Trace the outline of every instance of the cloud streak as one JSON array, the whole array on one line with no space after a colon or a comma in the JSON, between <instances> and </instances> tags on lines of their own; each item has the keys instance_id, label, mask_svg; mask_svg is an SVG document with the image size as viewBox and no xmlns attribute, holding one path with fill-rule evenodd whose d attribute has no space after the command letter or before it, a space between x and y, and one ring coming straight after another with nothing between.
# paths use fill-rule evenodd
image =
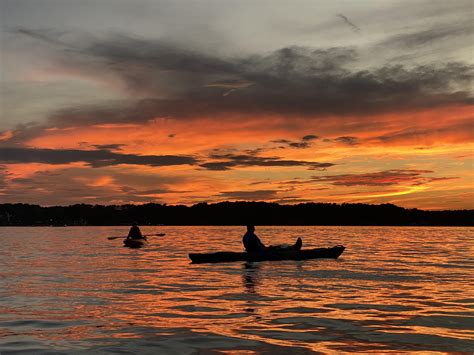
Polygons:
<instances>
[{"instance_id":1,"label":"cloud streak","mask_svg":"<svg viewBox=\"0 0 474 355\"><path fill-rule=\"evenodd\" d=\"M8 164L29 163L58 164L67 164L77 162L84 162L92 167L100 167L124 164L138 165L159 166L189 165L193 165L198 162L194 157L188 156L166 155L145 155L123 154L115 153L108 150L83 150L63 149L65 150L52 149L18 148L12 147L0 147L0 163Z\"/></svg>"},{"instance_id":2,"label":"cloud streak","mask_svg":"<svg viewBox=\"0 0 474 355\"><path fill-rule=\"evenodd\" d=\"M352 186L389 186L403 184L408 184L414 186L421 185L436 181L456 179L456 177L427 177L422 175L429 173L433 173L433 171L428 170L396 169L372 173L352 174L333 175L325 176L313 176L311 181L326 182L336 185L349 187Z\"/></svg>"},{"instance_id":3,"label":"cloud streak","mask_svg":"<svg viewBox=\"0 0 474 355\"><path fill-rule=\"evenodd\" d=\"M289 160L276 157L263 157L241 154L213 154L208 157L219 161L207 162L199 165L207 170L223 171L238 167L305 167L311 170L323 170L335 165L332 163L326 162L324 163L307 161L297 160Z\"/></svg>"}]
</instances>

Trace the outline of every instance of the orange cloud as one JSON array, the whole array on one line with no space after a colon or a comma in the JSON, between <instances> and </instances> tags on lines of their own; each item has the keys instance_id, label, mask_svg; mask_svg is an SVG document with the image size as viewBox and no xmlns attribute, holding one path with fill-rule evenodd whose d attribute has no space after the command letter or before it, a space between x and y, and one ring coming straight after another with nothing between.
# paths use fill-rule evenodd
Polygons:
<instances>
[{"instance_id":1,"label":"orange cloud","mask_svg":"<svg viewBox=\"0 0 474 355\"><path fill-rule=\"evenodd\" d=\"M7 141L13 137L13 132L11 130L7 130L3 132L0 132L0 141Z\"/></svg>"}]
</instances>

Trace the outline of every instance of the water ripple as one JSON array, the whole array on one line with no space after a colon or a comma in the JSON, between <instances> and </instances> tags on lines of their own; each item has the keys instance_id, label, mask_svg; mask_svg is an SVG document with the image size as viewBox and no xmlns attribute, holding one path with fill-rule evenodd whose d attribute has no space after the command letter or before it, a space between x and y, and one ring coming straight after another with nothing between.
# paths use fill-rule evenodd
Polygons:
<instances>
[{"instance_id":1,"label":"water ripple","mask_svg":"<svg viewBox=\"0 0 474 355\"><path fill-rule=\"evenodd\" d=\"M212 245L215 250L241 250L241 227L144 227L144 233L166 232L165 238L151 239L148 248L132 250L121 246L120 240L108 241L106 236L126 234L126 227L86 227L82 228L0 228L2 247L0 262L0 354L136 354L226 354L289 354L360 352L384 353L441 352L474 352L474 285L469 275L474 267L473 243L474 228L304 227L259 227L257 231L262 239L273 244L287 243L301 235L307 248L345 244L348 248L339 260L321 260L195 265L189 263L187 252L207 252Z\"/></svg>"}]
</instances>

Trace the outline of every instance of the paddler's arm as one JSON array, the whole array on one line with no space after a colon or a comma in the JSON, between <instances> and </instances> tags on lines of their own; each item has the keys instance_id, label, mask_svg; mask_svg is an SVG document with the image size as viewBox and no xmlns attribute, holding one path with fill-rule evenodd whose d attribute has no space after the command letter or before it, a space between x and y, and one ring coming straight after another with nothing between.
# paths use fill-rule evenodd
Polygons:
<instances>
[{"instance_id":1,"label":"paddler's arm","mask_svg":"<svg viewBox=\"0 0 474 355\"><path fill-rule=\"evenodd\" d=\"M259 247L260 248L263 250L267 248L266 247L261 241L258 237L258 236L255 235L256 240Z\"/></svg>"}]
</instances>

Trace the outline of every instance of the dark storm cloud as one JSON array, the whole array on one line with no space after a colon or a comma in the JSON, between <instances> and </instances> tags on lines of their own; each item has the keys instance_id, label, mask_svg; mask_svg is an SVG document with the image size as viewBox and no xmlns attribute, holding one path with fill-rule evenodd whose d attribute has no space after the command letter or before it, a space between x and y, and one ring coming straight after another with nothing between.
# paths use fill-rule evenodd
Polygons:
<instances>
[{"instance_id":1,"label":"dark storm cloud","mask_svg":"<svg viewBox=\"0 0 474 355\"><path fill-rule=\"evenodd\" d=\"M214 154L209 156L210 159L219 160L200 164L201 167L208 170L218 170L220 171L227 170L238 167L255 167L259 166L272 167L306 167L311 170L324 169L335 165L334 164L294 160L287 160L276 157L259 157L250 155L238 154Z\"/></svg>"},{"instance_id":2,"label":"dark storm cloud","mask_svg":"<svg viewBox=\"0 0 474 355\"><path fill-rule=\"evenodd\" d=\"M294 46L280 49L265 55L227 58L204 54L161 41L114 35L99 39L84 39L78 42L74 51L58 45L58 65L78 71L83 75L98 78L110 76L120 80L132 93L139 93L144 98L130 104L105 103L100 106L83 106L66 108L53 114L48 124L58 127L116 122L142 122L158 117L189 119L200 117L232 118L234 114L256 117L260 115L278 115L288 117L320 118L329 115L350 115L371 114L472 103L469 86L473 77L473 65L455 62L410 66L391 64L376 68L363 70L350 70L351 66L357 62L357 51L352 48L334 48L318 49ZM24 34L44 40L45 34L36 35L34 30L22 30ZM227 95L230 86L239 88ZM420 38L428 35L419 34Z\"/></svg>"},{"instance_id":3,"label":"dark storm cloud","mask_svg":"<svg viewBox=\"0 0 474 355\"><path fill-rule=\"evenodd\" d=\"M254 200L252 201L260 200L269 200L277 198L278 191L274 190L257 190L253 191L232 191L222 192L215 196L220 197L232 200Z\"/></svg>"},{"instance_id":4,"label":"dark storm cloud","mask_svg":"<svg viewBox=\"0 0 474 355\"><path fill-rule=\"evenodd\" d=\"M66 164L76 162L84 162L93 167L99 167L123 164L143 165L154 166L189 165L197 164L197 160L193 157L187 156L182 156L164 155L160 156L152 155L139 155L114 153L108 150L78 150L66 149L62 150L46 149L22 148L0 147L0 163L10 164L23 163Z\"/></svg>"},{"instance_id":5,"label":"dark storm cloud","mask_svg":"<svg viewBox=\"0 0 474 355\"><path fill-rule=\"evenodd\" d=\"M403 183L407 183L411 185L422 185L431 182L445 180L456 179L456 177L427 177L422 175L429 173L433 173L434 172L429 170L396 169L392 170L388 170L374 173L349 174L322 176L313 176L311 181L328 182L334 185L347 186L386 186L397 185Z\"/></svg>"},{"instance_id":6,"label":"dark storm cloud","mask_svg":"<svg viewBox=\"0 0 474 355\"><path fill-rule=\"evenodd\" d=\"M97 124L107 122L144 122L156 117L188 118L212 116L222 117L227 114L259 115L270 114L313 117L329 114L348 115L366 114L420 108L429 108L455 104L467 104L472 102L468 92L460 90L453 92L446 91L450 85L466 85L472 77L472 67L458 63L449 63L445 65L420 67L409 69L399 66L384 67L371 72L363 71L338 75L318 73L307 78L290 74L281 69L279 75L265 75L261 74L253 79L261 81L251 87L236 91L225 97L221 97L222 93L212 89L200 88L196 90L191 89L177 96L166 98L156 98L142 99L131 105L119 107L114 103L109 107L81 107L65 109L55 113L51 118L51 122L60 126L75 124Z\"/></svg>"}]
</instances>

